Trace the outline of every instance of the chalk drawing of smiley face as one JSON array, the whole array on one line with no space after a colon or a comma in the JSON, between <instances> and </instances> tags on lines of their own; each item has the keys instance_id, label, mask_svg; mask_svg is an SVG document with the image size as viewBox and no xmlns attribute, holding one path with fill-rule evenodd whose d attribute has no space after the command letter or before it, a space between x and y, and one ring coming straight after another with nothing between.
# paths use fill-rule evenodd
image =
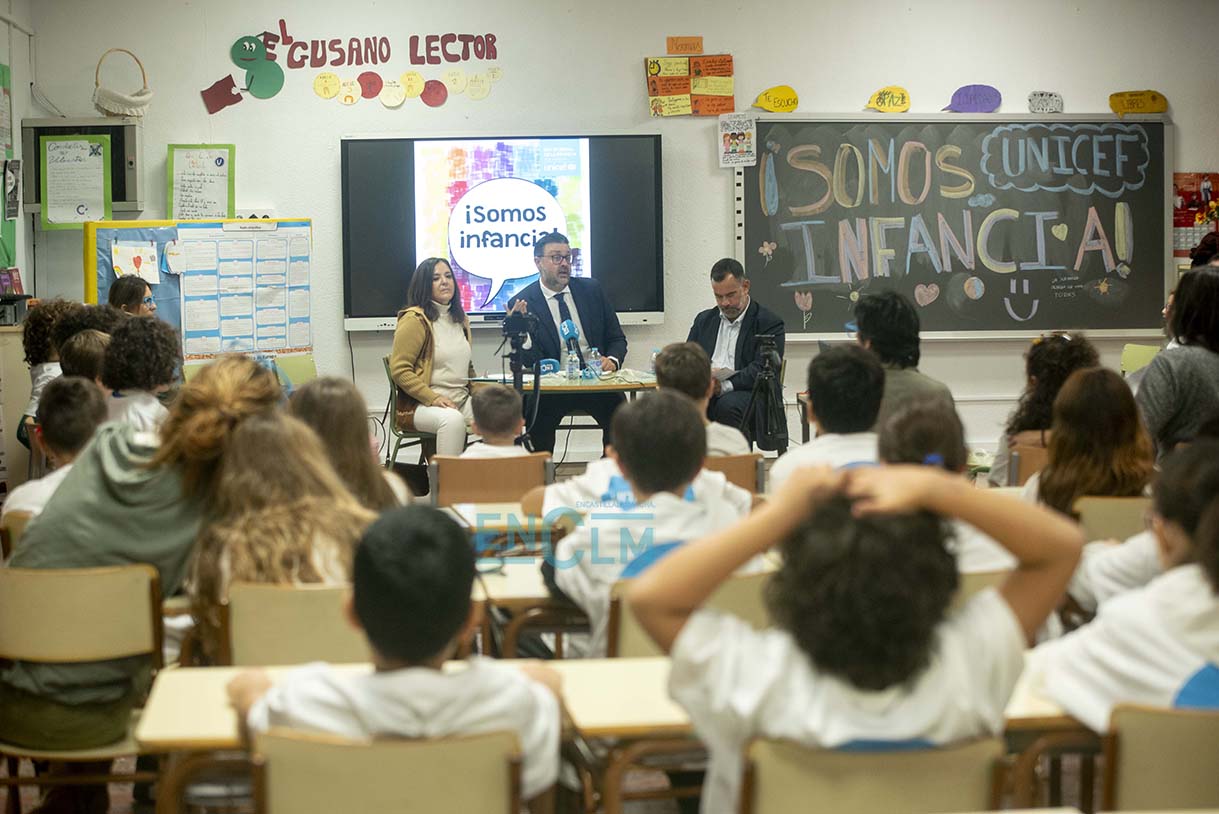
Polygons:
<instances>
[{"instance_id":1,"label":"chalk drawing of smiley face","mask_svg":"<svg viewBox=\"0 0 1219 814\"><path fill-rule=\"evenodd\" d=\"M1027 321L1032 319L1037 312L1039 305L1039 298L1033 298L1031 308L1027 316L1019 316L1014 309L1011 297L1017 296L1017 280L1013 278L1010 282L1010 295L1004 297L1003 302L1006 310L1011 318L1017 321ZM1023 295L1026 296L1030 295L1030 286L1027 278L1020 281L1022 288Z\"/></svg>"}]
</instances>

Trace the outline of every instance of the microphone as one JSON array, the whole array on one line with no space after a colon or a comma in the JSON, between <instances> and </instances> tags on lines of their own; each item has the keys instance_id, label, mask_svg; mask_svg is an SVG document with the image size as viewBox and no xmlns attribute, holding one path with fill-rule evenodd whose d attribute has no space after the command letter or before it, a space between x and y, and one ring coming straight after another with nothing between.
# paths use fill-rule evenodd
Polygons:
<instances>
[{"instance_id":1,"label":"microphone","mask_svg":"<svg viewBox=\"0 0 1219 814\"><path fill-rule=\"evenodd\" d=\"M579 330L571 319L567 319L560 322L560 336L564 341L568 350L576 350L578 346Z\"/></svg>"},{"instance_id":2,"label":"microphone","mask_svg":"<svg viewBox=\"0 0 1219 814\"><path fill-rule=\"evenodd\" d=\"M541 375L545 375L559 372L561 368L558 360L551 358L540 359L540 371Z\"/></svg>"}]
</instances>

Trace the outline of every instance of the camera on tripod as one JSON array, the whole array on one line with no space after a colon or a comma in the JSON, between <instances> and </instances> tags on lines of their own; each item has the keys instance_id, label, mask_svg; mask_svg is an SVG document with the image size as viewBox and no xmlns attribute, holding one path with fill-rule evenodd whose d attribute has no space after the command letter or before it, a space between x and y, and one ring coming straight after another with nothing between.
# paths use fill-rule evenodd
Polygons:
<instances>
[{"instance_id":1,"label":"camera on tripod","mask_svg":"<svg viewBox=\"0 0 1219 814\"><path fill-rule=\"evenodd\" d=\"M788 439L780 378L782 363L775 335L756 335L755 354L761 366L753 386L750 399L742 419L740 429L752 445L756 444L760 449L777 451L781 454L786 451Z\"/></svg>"},{"instance_id":2,"label":"camera on tripod","mask_svg":"<svg viewBox=\"0 0 1219 814\"><path fill-rule=\"evenodd\" d=\"M758 335L755 337L756 343L756 355L760 359L763 369L776 374L781 367L782 360L778 351L776 337L772 335Z\"/></svg>"},{"instance_id":3,"label":"camera on tripod","mask_svg":"<svg viewBox=\"0 0 1219 814\"><path fill-rule=\"evenodd\" d=\"M523 338L539 327L539 318L534 314L526 312L507 314L502 324L502 335L506 337L519 337Z\"/></svg>"}]
</instances>

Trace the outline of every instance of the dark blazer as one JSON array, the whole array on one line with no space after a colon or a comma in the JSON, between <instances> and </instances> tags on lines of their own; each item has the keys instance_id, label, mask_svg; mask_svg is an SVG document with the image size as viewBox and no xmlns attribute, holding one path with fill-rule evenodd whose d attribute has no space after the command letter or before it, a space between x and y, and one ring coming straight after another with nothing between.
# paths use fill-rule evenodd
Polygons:
<instances>
[{"instance_id":1,"label":"dark blazer","mask_svg":"<svg viewBox=\"0 0 1219 814\"><path fill-rule=\"evenodd\" d=\"M775 335L778 354L782 357L785 351L785 325L780 317L762 306L756 300L752 300L745 312L738 336L734 359L737 372L729 378L734 392L743 390L748 391L752 389L761 366L760 360L756 358L758 335ZM697 342L711 356L714 352L721 319L719 308L713 307L698 314L695 318L686 341Z\"/></svg>"},{"instance_id":2,"label":"dark blazer","mask_svg":"<svg viewBox=\"0 0 1219 814\"><path fill-rule=\"evenodd\" d=\"M585 333L584 342L591 347L596 347L603 356L614 357L621 368L627 353L627 341L613 307L596 280L573 277L569 278L568 289ZM525 354L525 363L531 366L536 359L551 358L559 360L561 365L564 358L563 347L546 298L539 282L535 281L509 300L509 309L519 300L526 301L528 312L539 317L540 326L532 335L532 348Z\"/></svg>"}]
</instances>

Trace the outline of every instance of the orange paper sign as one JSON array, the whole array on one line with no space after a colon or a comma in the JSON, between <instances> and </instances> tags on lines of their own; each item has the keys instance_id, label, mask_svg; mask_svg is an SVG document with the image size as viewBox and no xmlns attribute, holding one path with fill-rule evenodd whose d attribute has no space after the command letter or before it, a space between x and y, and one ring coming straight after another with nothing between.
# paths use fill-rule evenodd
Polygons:
<instances>
[{"instance_id":1,"label":"orange paper sign","mask_svg":"<svg viewBox=\"0 0 1219 814\"><path fill-rule=\"evenodd\" d=\"M690 58L689 72L691 76L733 76L733 59L731 55L707 55L709 56L694 57Z\"/></svg>"},{"instance_id":2,"label":"orange paper sign","mask_svg":"<svg viewBox=\"0 0 1219 814\"><path fill-rule=\"evenodd\" d=\"M735 111L734 96L713 96L693 95L691 99L691 111L694 116L716 116Z\"/></svg>"},{"instance_id":3,"label":"orange paper sign","mask_svg":"<svg viewBox=\"0 0 1219 814\"><path fill-rule=\"evenodd\" d=\"M697 55L703 53L703 36L671 36L666 38L666 50L669 55Z\"/></svg>"},{"instance_id":4,"label":"orange paper sign","mask_svg":"<svg viewBox=\"0 0 1219 814\"><path fill-rule=\"evenodd\" d=\"M648 78L648 96L690 95L691 91L691 81L689 76L658 76Z\"/></svg>"}]
</instances>

